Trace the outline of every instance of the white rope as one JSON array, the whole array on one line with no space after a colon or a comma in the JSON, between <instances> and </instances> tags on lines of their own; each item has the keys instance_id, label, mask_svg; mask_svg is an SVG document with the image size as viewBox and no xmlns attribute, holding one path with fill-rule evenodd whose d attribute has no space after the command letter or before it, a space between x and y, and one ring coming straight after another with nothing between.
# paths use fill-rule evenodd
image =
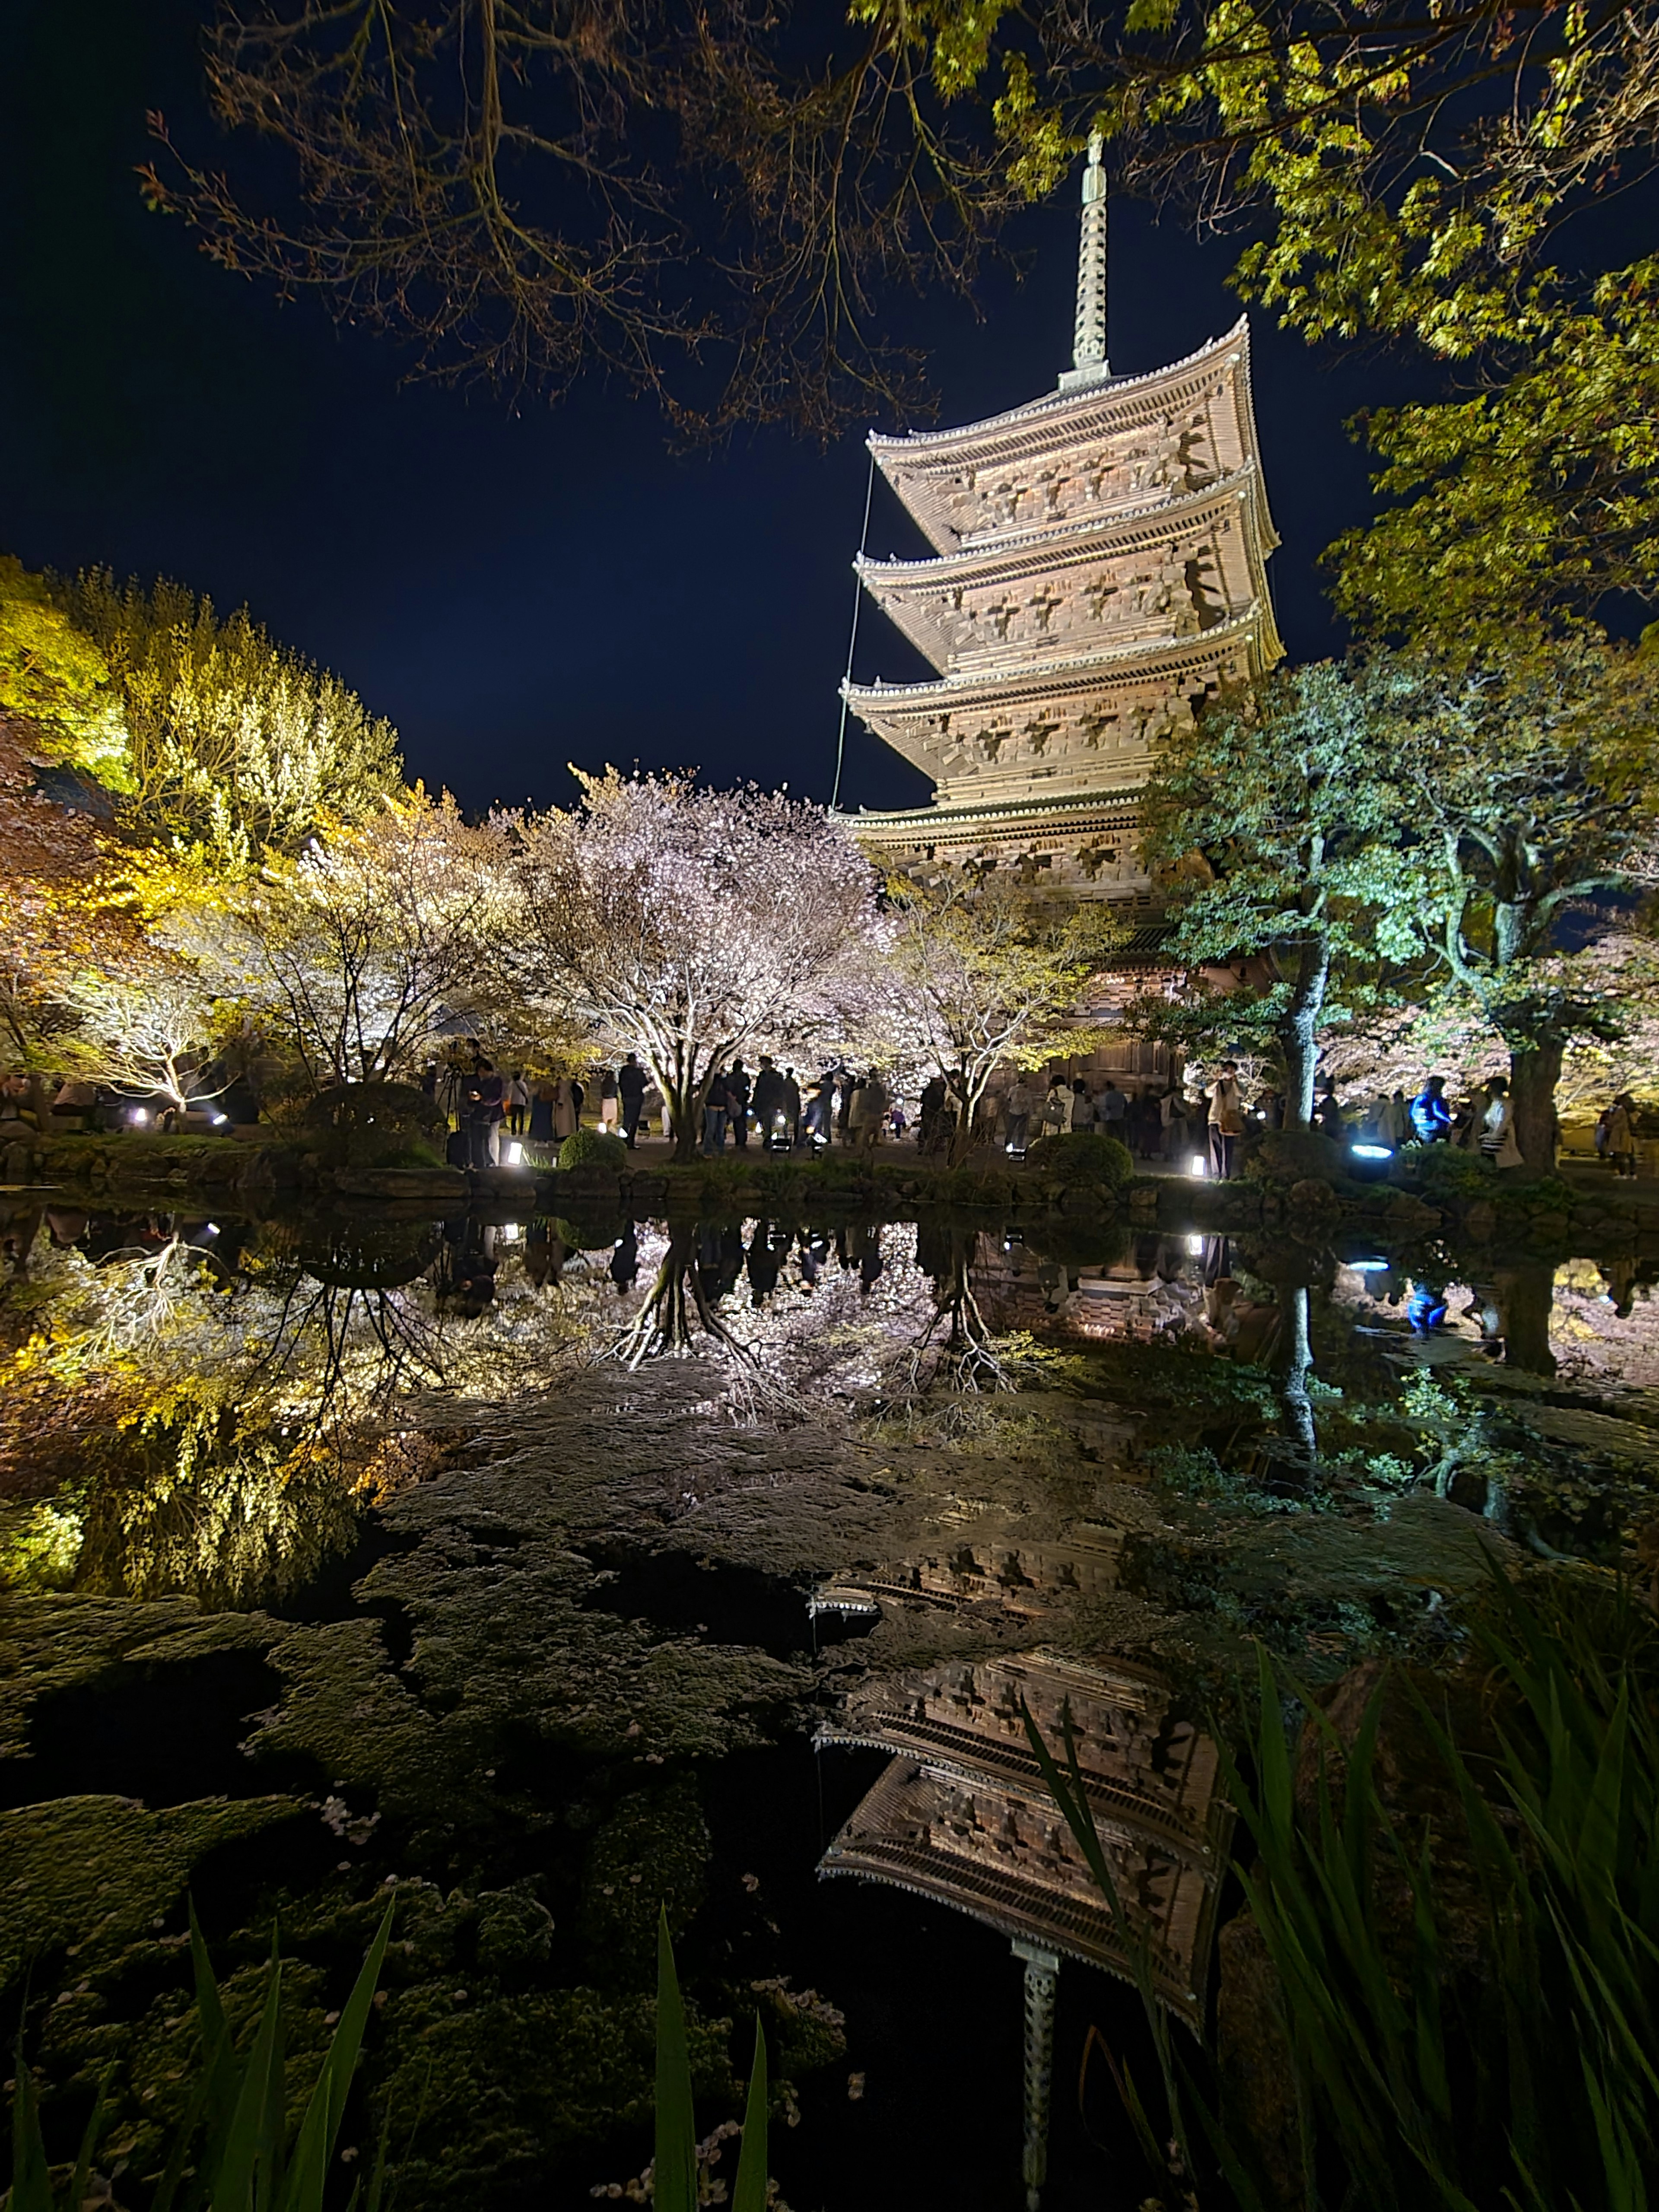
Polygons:
<instances>
[{"instance_id":1,"label":"white rope","mask_svg":"<svg viewBox=\"0 0 1659 2212\"><path fill-rule=\"evenodd\" d=\"M836 772L831 802L832 811L838 806L843 764L848 707L847 693L852 680L856 638L863 587L855 572L855 587L845 675L842 690ZM860 561L866 553L877 460L872 448L866 490L866 500L859 550Z\"/></svg>"}]
</instances>

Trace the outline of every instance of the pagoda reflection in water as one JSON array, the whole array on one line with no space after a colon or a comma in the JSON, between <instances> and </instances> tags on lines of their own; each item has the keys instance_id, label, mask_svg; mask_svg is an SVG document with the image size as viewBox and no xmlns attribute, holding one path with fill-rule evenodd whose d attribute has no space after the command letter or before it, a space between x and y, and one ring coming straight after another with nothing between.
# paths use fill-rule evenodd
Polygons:
<instances>
[{"instance_id":1,"label":"pagoda reflection in water","mask_svg":"<svg viewBox=\"0 0 1659 2212\"><path fill-rule=\"evenodd\" d=\"M1034 2208L1045 2175L1054 1996L1060 1959L1070 1956L1132 1982L1141 1950L1158 1998L1196 2031L1200 2023L1233 1812L1220 1793L1220 1757L1215 1741L1173 1711L1170 1692L1157 1674L1122 1661L1041 1647L1013 1656L966 1658L862 1685L817 1741L890 1751L892 1759L824 1853L817 1871L891 1884L963 1911L1006 1934L1025 1967L1025 2186ZM966 1539L908 1563L841 1580L818 1592L817 1608L850 1612L951 1603L978 1612L994 1593L1004 1613L1042 1614L1057 1601L1091 1595L1114 1580L1115 1531L1079 1528L1072 1540L1028 1544ZM1062 1764L1066 1735L1126 1922L1121 1925L1043 1779L1025 1727L1026 1711Z\"/></svg>"}]
</instances>

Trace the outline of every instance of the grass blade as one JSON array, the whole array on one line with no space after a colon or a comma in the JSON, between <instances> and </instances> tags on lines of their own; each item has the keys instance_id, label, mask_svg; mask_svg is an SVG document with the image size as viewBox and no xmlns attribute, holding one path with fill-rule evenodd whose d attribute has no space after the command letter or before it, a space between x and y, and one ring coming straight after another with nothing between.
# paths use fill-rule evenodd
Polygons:
<instances>
[{"instance_id":1,"label":"grass blade","mask_svg":"<svg viewBox=\"0 0 1659 2212\"><path fill-rule=\"evenodd\" d=\"M740 2154L731 2212L766 2212L768 2189L768 2118L769 2099L767 2051L759 2014L756 2017L755 2051L746 2102Z\"/></svg>"},{"instance_id":2,"label":"grass blade","mask_svg":"<svg viewBox=\"0 0 1659 2212\"><path fill-rule=\"evenodd\" d=\"M284 2212L321 2212L325 2185L390 1936L393 1908L388 1905L331 2039L302 2122L286 2188L281 2200Z\"/></svg>"},{"instance_id":3,"label":"grass blade","mask_svg":"<svg viewBox=\"0 0 1659 2212\"><path fill-rule=\"evenodd\" d=\"M7 2212L54 2212L52 2191L33 2077L27 2066L21 2034L15 2051L13 2112L13 2172Z\"/></svg>"},{"instance_id":4,"label":"grass blade","mask_svg":"<svg viewBox=\"0 0 1659 2212\"><path fill-rule=\"evenodd\" d=\"M659 1916L657 2011L655 2151L653 2201L656 2212L697 2212L696 2142L684 2014L665 1907Z\"/></svg>"}]
</instances>

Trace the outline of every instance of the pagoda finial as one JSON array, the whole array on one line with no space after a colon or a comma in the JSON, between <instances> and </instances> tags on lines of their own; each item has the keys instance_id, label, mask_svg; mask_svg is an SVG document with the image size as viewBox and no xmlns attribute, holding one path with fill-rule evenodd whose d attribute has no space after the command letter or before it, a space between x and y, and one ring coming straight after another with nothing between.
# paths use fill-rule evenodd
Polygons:
<instances>
[{"instance_id":1,"label":"pagoda finial","mask_svg":"<svg viewBox=\"0 0 1659 2212\"><path fill-rule=\"evenodd\" d=\"M1060 379L1061 390L1106 380L1110 375L1107 351L1108 207L1103 136L1091 133L1082 183L1082 204L1073 364Z\"/></svg>"}]
</instances>

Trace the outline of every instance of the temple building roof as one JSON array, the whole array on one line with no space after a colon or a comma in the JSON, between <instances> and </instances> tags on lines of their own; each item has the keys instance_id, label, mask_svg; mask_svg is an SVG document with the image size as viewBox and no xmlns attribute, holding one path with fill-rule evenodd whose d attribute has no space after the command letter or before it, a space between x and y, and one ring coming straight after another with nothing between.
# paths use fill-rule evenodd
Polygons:
<instances>
[{"instance_id":1,"label":"temple building roof","mask_svg":"<svg viewBox=\"0 0 1659 2212\"><path fill-rule=\"evenodd\" d=\"M1143 513L1252 465L1259 455L1250 390L1249 323L1243 317L1231 329L1186 357L1156 371L1051 393L1002 414L960 428L888 436L872 433L867 441L878 466L938 551L948 555L971 544L1004 541L1060 524ZM1279 542L1263 504L1261 520L1264 548L1269 550Z\"/></svg>"}]
</instances>

